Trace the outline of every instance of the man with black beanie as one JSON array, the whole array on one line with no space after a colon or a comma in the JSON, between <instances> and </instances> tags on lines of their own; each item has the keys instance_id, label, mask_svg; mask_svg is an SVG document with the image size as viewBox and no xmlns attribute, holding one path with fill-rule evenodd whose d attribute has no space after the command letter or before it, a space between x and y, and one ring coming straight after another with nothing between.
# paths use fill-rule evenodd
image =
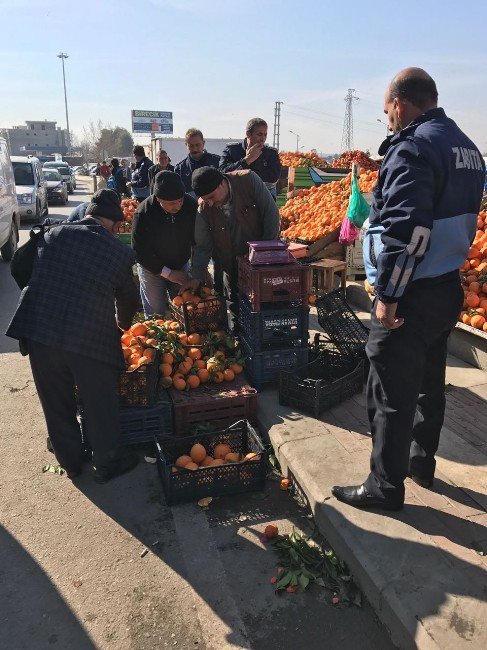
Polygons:
<instances>
[{"instance_id":1,"label":"man with black beanie","mask_svg":"<svg viewBox=\"0 0 487 650\"><path fill-rule=\"evenodd\" d=\"M135 258L132 250L117 239L118 227L123 218L118 193L109 189L102 189L94 194L81 221L51 227L40 240L29 283L22 292L18 307L5 334L19 340L21 352L29 355L33 376L46 421L49 438L57 460L72 479L82 471L84 451L77 415L76 388L83 410L84 431L92 449L96 481L102 483L130 470L137 464L138 456L121 448L120 435L118 385L120 371L125 367L120 341L121 329L128 329L138 306L137 290L132 275L132 268Z\"/></svg>"},{"instance_id":2,"label":"man with black beanie","mask_svg":"<svg viewBox=\"0 0 487 650\"><path fill-rule=\"evenodd\" d=\"M192 258L191 269L192 280L183 287L196 288L199 282L205 279L209 261L213 252L217 255L225 273L225 281L227 293L236 311L238 271L236 257L248 254L248 241L279 239L280 218L278 209L272 196L263 182L252 170L242 170L225 173L211 167L203 167L193 172L192 183L193 190L200 198L200 205L195 226L195 245Z\"/></svg>"},{"instance_id":3,"label":"man with black beanie","mask_svg":"<svg viewBox=\"0 0 487 650\"><path fill-rule=\"evenodd\" d=\"M136 255L141 297L145 316L156 314L163 316L167 309L168 295L175 296L181 285L189 280L188 271L194 239L194 232L197 203L195 199L185 193L184 185L179 175L170 171L161 171L155 176L153 192L137 209L134 216L132 234L132 245Z\"/></svg>"}]
</instances>

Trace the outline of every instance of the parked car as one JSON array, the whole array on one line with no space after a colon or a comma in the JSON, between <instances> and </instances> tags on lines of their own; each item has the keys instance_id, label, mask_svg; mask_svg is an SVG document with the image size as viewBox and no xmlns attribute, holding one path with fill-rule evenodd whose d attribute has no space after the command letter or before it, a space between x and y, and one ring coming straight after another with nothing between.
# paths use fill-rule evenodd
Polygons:
<instances>
[{"instance_id":1,"label":"parked car","mask_svg":"<svg viewBox=\"0 0 487 650\"><path fill-rule=\"evenodd\" d=\"M39 159L31 156L11 156L10 159L12 163L16 188L17 198L20 210L20 217L40 221L43 215L48 213L47 191L46 184L42 174L42 168Z\"/></svg>"},{"instance_id":2,"label":"parked car","mask_svg":"<svg viewBox=\"0 0 487 650\"><path fill-rule=\"evenodd\" d=\"M76 188L76 181L75 176L72 171L70 166L66 162L60 161L53 161L44 163L43 168L57 169L61 175L64 182L66 183L69 194L72 194Z\"/></svg>"},{"instance_id":3,"label":"parked car","mask_svg":"<svg viewBox=\"0 0 487 650\"><path fill-rule=\"evenodd\" d=\"M47 184L47 192L49 204L57 203L61 203L62 205L66 205L68 201L68 192L67 187L62 178L61 174L55 169L47 168L43 168L43 174Z\"/></svg>"},{"instance_id":4,"label":"parked car","mask_svg":"<svg viewBox=\"0 0 487 650\"><path fill-rule=\"evenodd\" d=\"M0 253L3 259L7 262L11 260L18 244L19 238L20 216L19 207L17 199L14 174L6 140L0 137Z\"/></svg>"}]
</instances>

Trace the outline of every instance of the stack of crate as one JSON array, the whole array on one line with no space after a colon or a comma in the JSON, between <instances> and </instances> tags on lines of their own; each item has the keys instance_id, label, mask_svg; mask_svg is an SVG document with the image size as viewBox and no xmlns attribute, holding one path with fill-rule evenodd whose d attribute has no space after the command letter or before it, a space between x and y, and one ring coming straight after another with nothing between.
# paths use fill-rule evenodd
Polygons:
<instances>
[{"instance_id":1,"label":"stack of crate","mask_svg":"<svg viewBox=\"0 0 487 650\"><path fill-rule=\"evenodd\" d=\"M237 319L237 326L241 347L246 359L246 373L252 385L260 389L264 384L278 380L280 371L290 369L308 363L308 323L309 319L307 277L308 269L297 263L274 265L253 266L247 258L239 257L238 262L239 312Z\"/></svg>"}]
</instances>

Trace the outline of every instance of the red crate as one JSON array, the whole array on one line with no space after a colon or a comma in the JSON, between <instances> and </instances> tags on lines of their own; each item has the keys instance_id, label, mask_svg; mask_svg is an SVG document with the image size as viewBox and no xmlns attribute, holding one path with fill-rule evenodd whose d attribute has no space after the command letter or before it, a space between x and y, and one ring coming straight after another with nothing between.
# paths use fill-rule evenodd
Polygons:
<instances>
[{"instance_id":1,"label":"red crate","mask_svg":"<svg viewBox=\"0 0 487 650\"><path fill-rule=\"evenodd\" d=\"M211 423L218 429L222 429L239 420L244 419L255 422L257 406L257 391L248 384L246 378L240 375L230 383L203 385L198 388L187 391L177 391L173 389L168 390L173 404L173 419L174 425L173 429L176 436L187 435L191 433L191 428L198 424Z\"/></svg>"},{"instance_id":2,"label":"red crate","mask_svg":"<svg viewBox=\"0 0 487 650\"><path fill-rule=\"evenodd\" d=\"M308 306L308 296L307 281L308 269L297 263L286 265L251 266L247 258L238 257L238 284L240 292L246 296L250 303L254 312L261 312L262 305L286 302L291 302L304 307Z\"/></svg>"}]
</instances>

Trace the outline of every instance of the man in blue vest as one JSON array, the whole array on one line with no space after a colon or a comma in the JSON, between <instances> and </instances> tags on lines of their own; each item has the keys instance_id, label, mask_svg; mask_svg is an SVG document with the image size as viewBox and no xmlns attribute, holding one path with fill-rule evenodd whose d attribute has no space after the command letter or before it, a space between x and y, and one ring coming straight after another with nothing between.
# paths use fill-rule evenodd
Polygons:
<instances>
[{"instance_id":1,"label":"man in blue vest","mask_svg":"<svg viewBox=\"0 0 487 650\"><path fill-rule=\"evenodd\" d=\"M481 201L485 169L484 162L477 147L437 105L438 94L434 80L421 68L407 68L396 75L387 90L384 107L392 134L381 146L379 153L384 156L375 190L369 230L364 243L364 256L369 262L368 280L375 286L375 297L371 317L371 328L366 350L370 363L370 371L367 385L367 407L373 442L370 475L362 485L346 487L335 486L332 491L336 498L355 507L375 507L387 510L399 510L404 504L404 481L407 475L424 488L432 486L436 465L435 456L443 423L445 406L445 378L448 337L457 320L463 301L459 270L463 264L476 231L477 217Z\"/></svg>"}]
</instances>

